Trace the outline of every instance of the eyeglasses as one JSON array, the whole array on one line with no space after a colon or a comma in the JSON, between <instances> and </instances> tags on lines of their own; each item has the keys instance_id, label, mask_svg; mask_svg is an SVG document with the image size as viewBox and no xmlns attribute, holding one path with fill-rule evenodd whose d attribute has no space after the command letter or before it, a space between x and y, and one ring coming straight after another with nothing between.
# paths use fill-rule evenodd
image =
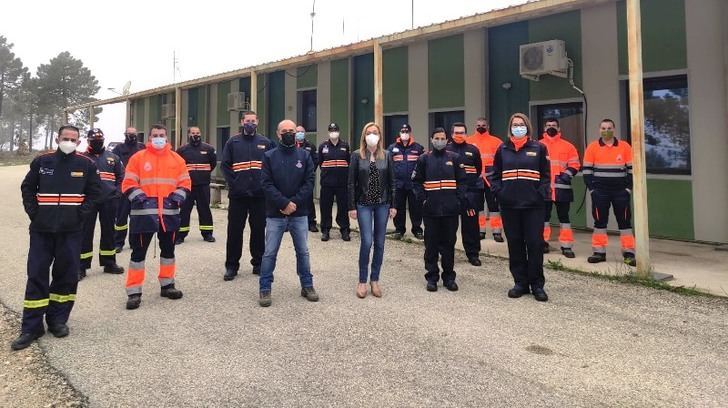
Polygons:
<instances>
[{"instance_id":1,"label":"eyeglasses","mask_svg":"<svg viewBox=\"0 0 728 408\"><path fill-rule=\"evenodd\" d=\"M457 131L452 133L455 135L463 135L467 133L463 131L462 131Z\"/></svg>"}]
</instances>

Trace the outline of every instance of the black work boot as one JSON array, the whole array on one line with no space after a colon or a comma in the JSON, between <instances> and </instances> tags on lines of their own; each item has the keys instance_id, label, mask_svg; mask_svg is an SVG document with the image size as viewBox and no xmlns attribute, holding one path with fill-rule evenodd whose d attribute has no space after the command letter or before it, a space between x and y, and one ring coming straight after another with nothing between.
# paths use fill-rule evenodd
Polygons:
<instances>
[{"instance_id":1,"label":"black work boot","mask_svg":"<svg viewBox=\"0 0 728 408\"><path fill-rule=\"evenodd\" d=\"M185 238L181 236L177 236L174 243L176 244L174 245L179 245L183 243L184 243Z\"/></svg>"},{"instance_id":2,"label":"black work boot","mask_svg":"<svg viewBox=\"0 0 728 408\"><path fill-rule=\"evenodd\" d=\"M313 287L309 287L307 288L302 288L301 291L301 296L306 298L308 301L312 302L316 302L320 299L318 295Z\"/></svg>"},{"instance_id":3,"label":"black work boot","mask_svg":"<svg viewBox=\"0 0 728 408\"><path fill-rule=\"evenodd\" d=\"M321 241L325 242L330 240L330 234L328 230L324 230L323 232L322 230Z\"/></svg>"},{"instance_id":4,"label":"black work boot","mask_svg":"<svg viewBox=\"0 0 728 408\"><path fill-rule=\"evenodd\" d=\"M126 309L131 310L136 309L140 306L141 300L141 294L133 294L128 296L128 299L126 303Z\"/></svg>"},{"instance_id":5,"label":"black work boot","mask_svg":"<svg viewBox=\"0 0 728 408\"><path fill-rule=\"evenodd\" d=\"M563 255L567 258L575 258L575 254L571 248L566 248L562 247L561 250Z\"/></svg>"},{"instance_id":6,"label":"black work boot","mask_svg":"<svg viewBox=\"0 0 728 408\"><path fill-rule=\"evenodd\" d=\"M503 239L502 233L493 233L493 237L495 242L499 242L500 243L504 242L504 237Z\"/></svg>"},{"instance_id":7,"label":"black work boot","mask_svg":"<svg viewBox=\"0 0 728 408\"><path fill-rule=\"evenodd\" d=\"M588 263L596 263L605 262L606 260L606 254L604 253L598 253L594 252L592 256L588 257Z\"/></svg>"},{"instance_id":8,"label":"black work boot","mask_svg":"<svg viewBox=\"0 0 728 408\"><path fill-rule=\"evenodd\" d=\"M80 281L84 279L87 276L86 269L83 269L83 268L79 270L78 277L78 281Z\"/></svg>"},{"instance_id":9,"label":"black work boot","mask_svg":"<svg viewBox=\"0 0 728 408\"><path fill-rule=\"evenodd\" d=\"M108 265L104 266L104 273L115 274L123 274L124 272L124 268L119 266L118 264L111 264L113 265Z\"/></svg>"},{"instance_id":10,"label":"black work boot","mask_svg":"<svg viewBox=\"0 0 728 408\"><path fill-rule=\"evenodd\" d=\"M636 267L636 262L635 253L625 252L623 255L624 263L630 266Z\"/></svg>"},{"instance_id":11,"label":"black work boot","mask_svg":"<svg viewBox=\"0 0 728 408\"><path fill-rule=\"evenodd\" d=\"M350 232L348 229L343 229L345 230L341 230L341 236L342 240L347 242L351 241Z\"/></svg>"},{"instance_id":12,"label":"black work boot","mask_svg":"<svg viewBox=\"0 0 728 408\"><path fill-rule=\"evenodd\" d=\"M486 238L486 233L482 232L479 234L480 240L485 240Z\"/></svg>"},{"instance_id":13,"label":"black work boot","mask_svg":"<svg viewBox=\"0 0 728 408\"><path fill-rule=\"evenodd\" d=\"M48 330L48 331L52 333L54 337L59 338L66 337L69 333L69 329L67 325L62 323L61 324L51 325L49 325Z\"/></svg>"},{"instance_id":14,"label":"black work boot","mask_svg":"<svg viewBox=\"0 0 728 408\"><path fill-rule=\"evenodd\" d=\"M508 291L508 297L511 298L519 298L525 294L527 294L530 292L529 289L523 287L519 285L515 285L513 288Z\"/></svg>"},{"instance_id":15,"label":"black work boot","mask_svg":"<svg viewBox=\"0 0 728 408\"><path fill-rule=\"evenodd\" d=\"M421 241L424 240L424 236L423 232L415 232L414 234L415 238Z\"/></svg>"},{"instance_id":16,"label":"black work boot","mask_svg":"<svg viewBox=\"0 0 728 408\"><path fill-rule=\"evenodd\" d=\"M203 236L203 240L206 242L212 243L216 242L216 241L215 237L211 234Z\"/></svg>"},{"instance_id":17,"label":"black work boot","mask_svg":"<svg viewBox=\"0 0 728 408\"><path fill-rule=\"evenodd\" d=\"M550 246L548 242L543 242L543 253L546 254L550 252Z\"/></svg>"},{"instance_id":18,"label":"black work boot","mask_svg":"<svg viewBox=\"0 0 728 408\"><path fill-rule=\"evenodd\" d=\"M532 290L535 300L542 302L544 302L548 301L548 296L544 290L543 288L536 288Z\"/></svg>"},{"instance_id":19,"label":"black work boot","mask_svg":"<svg viewBox=\"0 0 728 408\"><path fill-rule=\"evenodd\" d=\"M223 277L224 281L229 281L233 280L237 276L238 272L235 270L231 268L226 268L226 270Z\"/></svg>"},{"instance_id":20,"label":"black work boot","mask_svg":"<svg viewBox=\"0 0 728 408\"><path fill-rule=\"evenodd\" d=\"M32 342L44 335L44 332L40 332L38 333L21 333L19 337L14 340L11 344L11 350L21 350L26 348L32 344Z\"/></svg>"},{"instance_id":21,"label":"black work boot","mask_svg":"<svg viewBox=\"0 0 728 408\"><path fill-rule=\"evenodd\" d=\"M174 284L170 284L165 286L164 285L161 289L160 294L161 297L165 297L174 300L179 299L183 297L183 293L179 290L175 288Z\"/></svg>"}]
</instances>

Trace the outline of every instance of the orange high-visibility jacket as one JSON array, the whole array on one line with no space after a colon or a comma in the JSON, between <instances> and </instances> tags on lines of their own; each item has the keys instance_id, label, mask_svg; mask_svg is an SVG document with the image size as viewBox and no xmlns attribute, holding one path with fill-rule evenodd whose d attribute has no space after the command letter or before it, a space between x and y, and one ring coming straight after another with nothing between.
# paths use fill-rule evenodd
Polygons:
<instances>
[{"instance_id":1,"label":"orange high-visibility jacket","mask_svg":"<svg viewBox=\"0 0 728 408\"><path fill-rule=\"evenodd\" d=\"M172 150L168 143L162 150L157 150L148 143L145 150L138 151L130 158L122 185L122 190L126 196L131 198L139 193L133 190L140 190L150 199L155 199L159 218L165 231L164 219L163 214L165 214L164 201L173 191L185 198L191 189L191 181L184 159Z\"/></svg>"},{"instance_id":2,"label":"orange high-visibility jacket","mask_svg":"<svg viewBox=\"0 0 728 408\"><path fill-rule=\"evenodd\" d=\"M571 182L572 178L579 172L580 166L579 156L577 150L573 144L563 139L560 132L556 136L551 137L544 133L541 141L547 148L548 153L551 165L551 178L552 200L556 201L557 192L556 189L568 190L572 189Z\"/></svg>"},{"instance_id":3,"label":"orange high-visibility jacket","mask_svg":"<svg viewBox=\"0 0 728 408\"><path fill-rule=\"evenodd\" d=\"M589 190L612 190L631 189L633 184L632 175L632 150L630 144L624 141L615 138L612 145L608 145L600 138L589 145L585 151L583 167L584 182Z\"/></svg>"},{"instance_id":4,"label":"orange high-visibility jacket","mask_svg":"<svg viewBox=\"0 0 728 408\"><path fill-rule=\"evenodd\" d=\"M481 177L485 180L486 185L491 186L487 178L487 177L492 175L495 153L498 148L504 142L499 138L487 132L481 135L476 132L467 138L466 142L476 146L480 152L482 164Z\"/></svg>"}]
</instances>

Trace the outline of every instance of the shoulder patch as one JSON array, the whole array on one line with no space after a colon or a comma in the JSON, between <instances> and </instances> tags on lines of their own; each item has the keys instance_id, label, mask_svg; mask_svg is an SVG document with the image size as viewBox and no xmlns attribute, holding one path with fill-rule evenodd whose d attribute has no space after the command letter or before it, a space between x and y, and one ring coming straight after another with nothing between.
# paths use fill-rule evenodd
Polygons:
<instances>
[{"instance_id":1,"label":"shoulder patch","mask_svg":"<svg viewBox=\"0 0 728 408\"><path fill-rule=\"evenodd\" d=\"M341 151L345 151L345 152L349 150L345 147L341 147L340 149Z\"/></svg>"}]
</instances>

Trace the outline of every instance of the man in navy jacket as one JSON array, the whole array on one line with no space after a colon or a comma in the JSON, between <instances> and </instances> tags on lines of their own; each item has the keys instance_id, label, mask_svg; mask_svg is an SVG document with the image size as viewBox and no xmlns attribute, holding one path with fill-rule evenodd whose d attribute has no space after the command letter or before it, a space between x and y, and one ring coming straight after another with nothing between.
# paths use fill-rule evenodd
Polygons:
<instances>
[{"instance_id":1,"label":"man in navy jacket","mask_svg":"<svg viewBox=\"0 0 728 408\"><path fill-rule=\"evenodd\" d=\"M310 301L318 301L318 296L313 287L313 279L310 269L309 251L307 246L309 203L314 189L314 164L308 151L296 148L295 134L296 126L293 121L285 120L278 125L277 132L280 142L279 146L265 153L262 167L261 184L266 200L266 233L265 252L262 258L260 278L260 306L267 307L272 304L271 291L276 260L283 235L287 230L291 233L296 253L297 272L301 285L301 295Z\"/></svg>"}]
</instances>

